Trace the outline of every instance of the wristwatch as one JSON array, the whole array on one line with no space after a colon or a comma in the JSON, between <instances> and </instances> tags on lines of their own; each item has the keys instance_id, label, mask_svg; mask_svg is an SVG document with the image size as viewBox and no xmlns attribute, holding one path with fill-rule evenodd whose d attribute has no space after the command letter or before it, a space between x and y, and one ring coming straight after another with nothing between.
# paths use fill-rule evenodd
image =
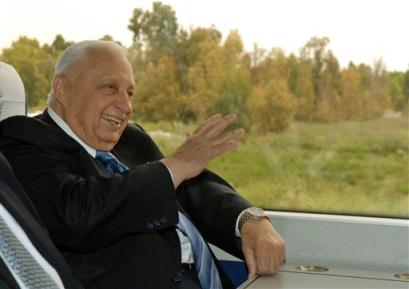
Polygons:
<instances>
[{"instance_id":1,"label":"wristwatch","mask_svg":"<svg viewBox=\"0 0 409 289\"><path fill-rule=\"evenodd\" d=\"M241 229L244 223L245 223L249 220L256 220L264 218L267 218L268 220L268 217L261 208L255 207L250 207L243 211L242 215L240 217L238 224L238 230L241 231Z\"/></svg>"}]
</instances>

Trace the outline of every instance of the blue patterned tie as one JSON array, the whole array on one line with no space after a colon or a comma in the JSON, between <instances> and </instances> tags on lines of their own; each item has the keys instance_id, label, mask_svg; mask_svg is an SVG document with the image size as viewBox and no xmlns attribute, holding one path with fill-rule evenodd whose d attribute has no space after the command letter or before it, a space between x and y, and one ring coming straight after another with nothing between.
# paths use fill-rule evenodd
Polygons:
<instances>
[{"instance_id":1,"label":"blue patterned tie","mask_svg":"<svg viewBox=\"0 0 409 289\"><path fill-rule=\"evenodd\" d=\"M108 152L98 151L96 152L96 156L95 158L101 162L108 170L110 172L113 174L116 173L121 173L127 170L129 168L128 167L118 160L110 153Z\"/></svg>"},{"instance_id":2,"label":"blue patterned tie","mask_svg":"<svg viewBox=\"0 0 409 289\"><path fill-rule=\"evenodd\" d=\"M206 243L194 225L190 221L186 216L179 212L179 222L177 225L178 228L187 235L191 243L193 251L193 255L195 262L195 266L197 270L202 289L223 289L222 284L215 264L209 249Z\"/></svg>"},{"instance_id":3,"label":"blue patterned tie","mask_svg":"<svg viewBox=\"0 0 409 289\"><path fill-rule=\"evenodd\" d=\"M179 222L177 226L189 239L191 243L195 264L202 289L223 289L222 284L215 264L209 249L206 243L196 228L185 215L179 212ZM107 152L97 151L96 157L112 174L117 173L121 173L129 169L128 167L115 158L112 154Z\"/></svg>"}]
</instances>

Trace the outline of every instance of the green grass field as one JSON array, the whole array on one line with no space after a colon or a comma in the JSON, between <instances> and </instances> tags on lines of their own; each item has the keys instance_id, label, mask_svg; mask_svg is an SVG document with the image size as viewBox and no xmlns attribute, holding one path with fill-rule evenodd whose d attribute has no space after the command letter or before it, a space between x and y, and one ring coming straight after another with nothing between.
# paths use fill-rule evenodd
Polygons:
<instances>
[{"instance_id":1,"label":"green grass field","mask_svg":"<svg viewBox=\"0 0 409 289\"><path fill-rule=\"evenodd\" d=\"M273 209L387 216L409 217L409 149L408 118L384 119L362 122L342 122L333 124L295 123L284 133L261 136L247 135L239 149L218 158L210 164L209 168L224 177L244 196L257 206ZM173 123L143 124L166 154L171 153L185 138L186 133L195 129L194 125L187 126Z\"/></svg>"}]
</instances>

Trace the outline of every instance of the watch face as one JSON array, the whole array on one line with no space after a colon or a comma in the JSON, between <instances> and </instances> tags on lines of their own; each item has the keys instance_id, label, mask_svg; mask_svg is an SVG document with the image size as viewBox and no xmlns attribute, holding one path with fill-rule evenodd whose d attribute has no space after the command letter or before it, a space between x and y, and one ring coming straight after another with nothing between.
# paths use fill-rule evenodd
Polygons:
<instances>
[{"instance_id":1,"label":"watch face","mask_svg":"<svg viewBox=\"0 0 409 289\"><path fill-rule=\"evenodd\" d=\"M242 215L239 221L238 228L241 232L241 228L245 222L246 223L249 220L255 220L263 218L267 218L267 217L262 209L257 207L249 207L251 208L247 208Z\"/></svg>"},{"instance_id":2,"label":"watch face","mask_svg":"<svg viewBox=\"0 0 409 289\"><path fill-rule=\"evenodd\" d=\"M252 207L248 209L248 212L252 215L256 217L260 217L264 216L264 211L260 208L256 207Z\"/></svg>"}]
</instances>

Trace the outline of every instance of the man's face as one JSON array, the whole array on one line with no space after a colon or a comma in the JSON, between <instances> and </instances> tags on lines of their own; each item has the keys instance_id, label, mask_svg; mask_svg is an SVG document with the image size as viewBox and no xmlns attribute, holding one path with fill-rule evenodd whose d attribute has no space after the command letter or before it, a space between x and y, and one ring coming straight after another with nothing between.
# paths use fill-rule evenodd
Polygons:
<instances>
[{"instance_id":1,"label":"man's face","mask_svg":"<svg viewBox=\"0 0 409 289\"><path fill-rule=\"evenodd\" d=\"M98 150L110 151L118 141L128 122L132 112L131 99L134 88L134 83L132 69L130 65L123 55L107 50L96 50L94 51L89 51L74 67L64 79L63 98L57 98L63 107L62 117L74 132L78 136L88 145Z\"/></svg>"}]
</instances>

